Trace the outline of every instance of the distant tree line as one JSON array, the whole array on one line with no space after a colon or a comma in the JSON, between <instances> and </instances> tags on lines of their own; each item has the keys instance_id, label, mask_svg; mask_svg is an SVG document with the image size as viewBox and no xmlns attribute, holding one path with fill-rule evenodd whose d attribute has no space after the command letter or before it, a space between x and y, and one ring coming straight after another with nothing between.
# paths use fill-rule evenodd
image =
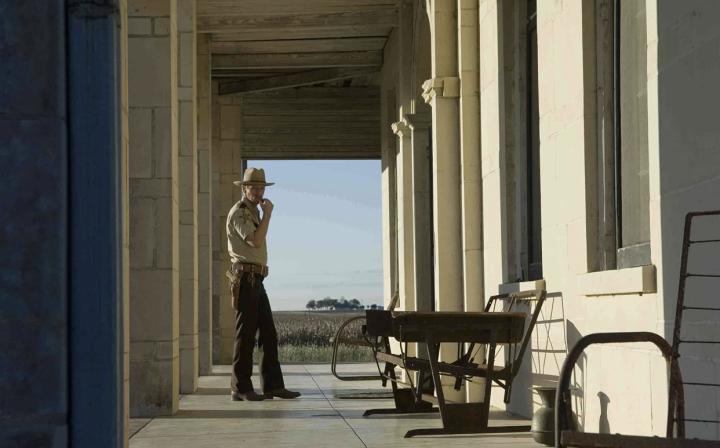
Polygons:
<instances>
[{"instance_id":1,"label":"distant tree line","mask_svg":"<svg viewBox=\"0 0 720 448\"><path fill-rule=\"evenodd\" d=\"M326 298L316 300L312 298L306 305L307 310L325 310L346 311L363 310L367 308L357 299L348 300L343 297L336 299L329 297L324 297ZM383 307L374 304L366 307L369 309L378 309Z\"/></svg>"}]
</instances>

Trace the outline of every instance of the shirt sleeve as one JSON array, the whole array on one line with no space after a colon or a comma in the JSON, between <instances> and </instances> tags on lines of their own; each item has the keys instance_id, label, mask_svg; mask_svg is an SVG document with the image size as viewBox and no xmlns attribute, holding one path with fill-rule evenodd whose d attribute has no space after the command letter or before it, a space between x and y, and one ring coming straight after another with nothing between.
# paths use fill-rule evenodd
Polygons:
<instances>
[{"instance_id":1,"label":"shirt sleeve","mask_svg":"<svg viewBox=\"0 0 720 448\"><path fill-rule=\"evenodd\" d=\"M235 229L243 240L246 241L254 236L254 234L256 227L249 210L244 208L239 210L235 217L234 221L234 225Z\"/></svg>"}]
</instances>

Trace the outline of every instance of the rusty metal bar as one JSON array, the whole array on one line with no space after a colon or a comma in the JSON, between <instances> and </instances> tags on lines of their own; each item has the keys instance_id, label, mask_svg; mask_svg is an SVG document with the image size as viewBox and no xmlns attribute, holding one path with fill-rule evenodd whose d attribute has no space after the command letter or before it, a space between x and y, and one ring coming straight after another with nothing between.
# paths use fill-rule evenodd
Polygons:
<instances>
[{"instance_id":1,"label":"rusty metal bar","mask_svg":"<svg viewBox=\"0 0 720 448\"><path fill-rule=\"evenodd\" d=\"M692 240L688 242L691 244L710 243L720 242L720 239L708 239L706 240Z\"/></svg>"},{"instance_id":2,"label":"rusty metal bar","mask_svg":"<svg viewBox=\"0 0 720 448\"><path fill-rule=\"evenodd\" d=\"M554 445L558 448L564 448L560 435L565 431L573 429L572 407L570 391L570 381L575 364L587 347L594 344L648 342L655 344L665 358L670 374L671 381L669 390L668 411L667 438L673 437L673 430L674 416L678 416L677 421L677 433L679 437L684 437L684 395L681 376L672 347L659 335L649 332L625 332L623 333L596 333L582 337L571 350L566 358L560 373L558 386L556 394L555 427L556 440Z\"/></svg>"}]
</instances>

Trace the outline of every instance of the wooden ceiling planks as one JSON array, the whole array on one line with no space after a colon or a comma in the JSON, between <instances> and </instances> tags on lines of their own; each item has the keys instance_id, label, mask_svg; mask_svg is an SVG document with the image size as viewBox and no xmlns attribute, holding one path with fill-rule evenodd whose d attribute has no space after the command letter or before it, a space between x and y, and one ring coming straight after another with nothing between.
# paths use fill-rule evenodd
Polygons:
<instances>
[{"instance_id":1,"label":"wooden ceiling planks","mask_svg":"<svg viewBox=\"0 0 720 448\"><path fill-rule=\"evenodd\" d=\"M242 127L241 145L244 157L256 159L376 159L380 157L380 97L378 87L309 87L288 90L247 94L241 99Z\"/></svg>"},{"instance_id":2,"label":"wooden ceiling planks","mask_svg":"<svg viewBox=\"0 0 720 448\"><path fill-rule=\"evenodd\" d=\"M326 12L363 11L396 6L395 0L261 0L197 0L197 17L219 16L270 15Z\"/></svg>"},{"instance_id":3,"label":"wooden ceiling planks","mask_svg":"<svg viewBox=\"0 0 720 448\"><path fill-rule=\"evenodd\" d=\"M305 39L294 39L247 41L212 41L212 54L251 54L274 53L298 53L357 51L378 51L383 49L386 41L386 37L351 37L345 38Z\"/></svg>"},{"instance_id":4,"label":"wooden ceiling planks","mask_svg":"<svg viewBox=\"0 0 720 448\"><path fill-rule=\"evenodd\" d=\"M212 76L219 80L222 93L237 93L241 95L220 97L240 105L242 124L241 143L244 157L259 159L380 159L380 100L377 74L383 62L383 51L389 36L398 24L397 0L197 0L197 31L211 34Z\"/></svg>"},{"instance_id":5,"label":"wooden ceiling planks","mask_svg":"<svg viewBox=\"0 0 720 448\"><path fill-rule=\"evenodd\" d=\"M392 27L397 25L398 19L397 9L393 7L363 11L324 12L318 13L301 13L274 15L247 15L197 16L197 30L202 33L242 31L263 31L275 29L282 30L299 30L311 28L340 27L387 26Z\"/></svg>"},{"instance_id":6,"label":"wooden ceiling planks","mask_svg":"<svg viewBox=\"0 0 720 448\"><path fill-rule=\"evenodd\" d=\"M352 52L299 53L276 53L232 55L212 55L212 69L299 69L345 67L372 67L379 68L382 64L382 51L356 51Z\"/></svg>"}]
</instances>

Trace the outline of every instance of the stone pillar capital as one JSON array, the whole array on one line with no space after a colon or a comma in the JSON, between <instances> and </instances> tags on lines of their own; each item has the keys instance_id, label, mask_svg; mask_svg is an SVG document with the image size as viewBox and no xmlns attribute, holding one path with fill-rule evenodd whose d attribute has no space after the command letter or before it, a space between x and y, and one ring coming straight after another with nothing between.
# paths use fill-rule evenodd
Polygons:
<instances>
[{"instance_id":1,"label":"stone pillar capital","mask_svg":"<svg viewBox=\"0 0 720 448\"><path fill-rule=\"evenodd\" d=\"M412 131L423 131L427 129L431 126L432 122L432 117L430 113L416 113L412 114L406 114L404 120Z\"/></svg>"},{"instance_id":2,"label":"stone pillar capital","mask_svg":"<svg viewBox=\"0 0 720 448\"><path fill-rule=\"evenodd\" d=\"M433 99L437 97L450 98L458 98L460 95L460 77L436 77L427 80L422 84L423 92L422 96L427 104L432 104Z\"/></svg>"},{"instance_id":3,"label":"stone pillar capital","mask_svg":"<svg viewBox=\"0 0 720 448\"><path fill-rule=\"evenodd\" d=\"M410 128L406 120L402 118L402 120L392 123L391 126L392 131L401 138L410 136Z\"/></svg>"}]
</instances>

